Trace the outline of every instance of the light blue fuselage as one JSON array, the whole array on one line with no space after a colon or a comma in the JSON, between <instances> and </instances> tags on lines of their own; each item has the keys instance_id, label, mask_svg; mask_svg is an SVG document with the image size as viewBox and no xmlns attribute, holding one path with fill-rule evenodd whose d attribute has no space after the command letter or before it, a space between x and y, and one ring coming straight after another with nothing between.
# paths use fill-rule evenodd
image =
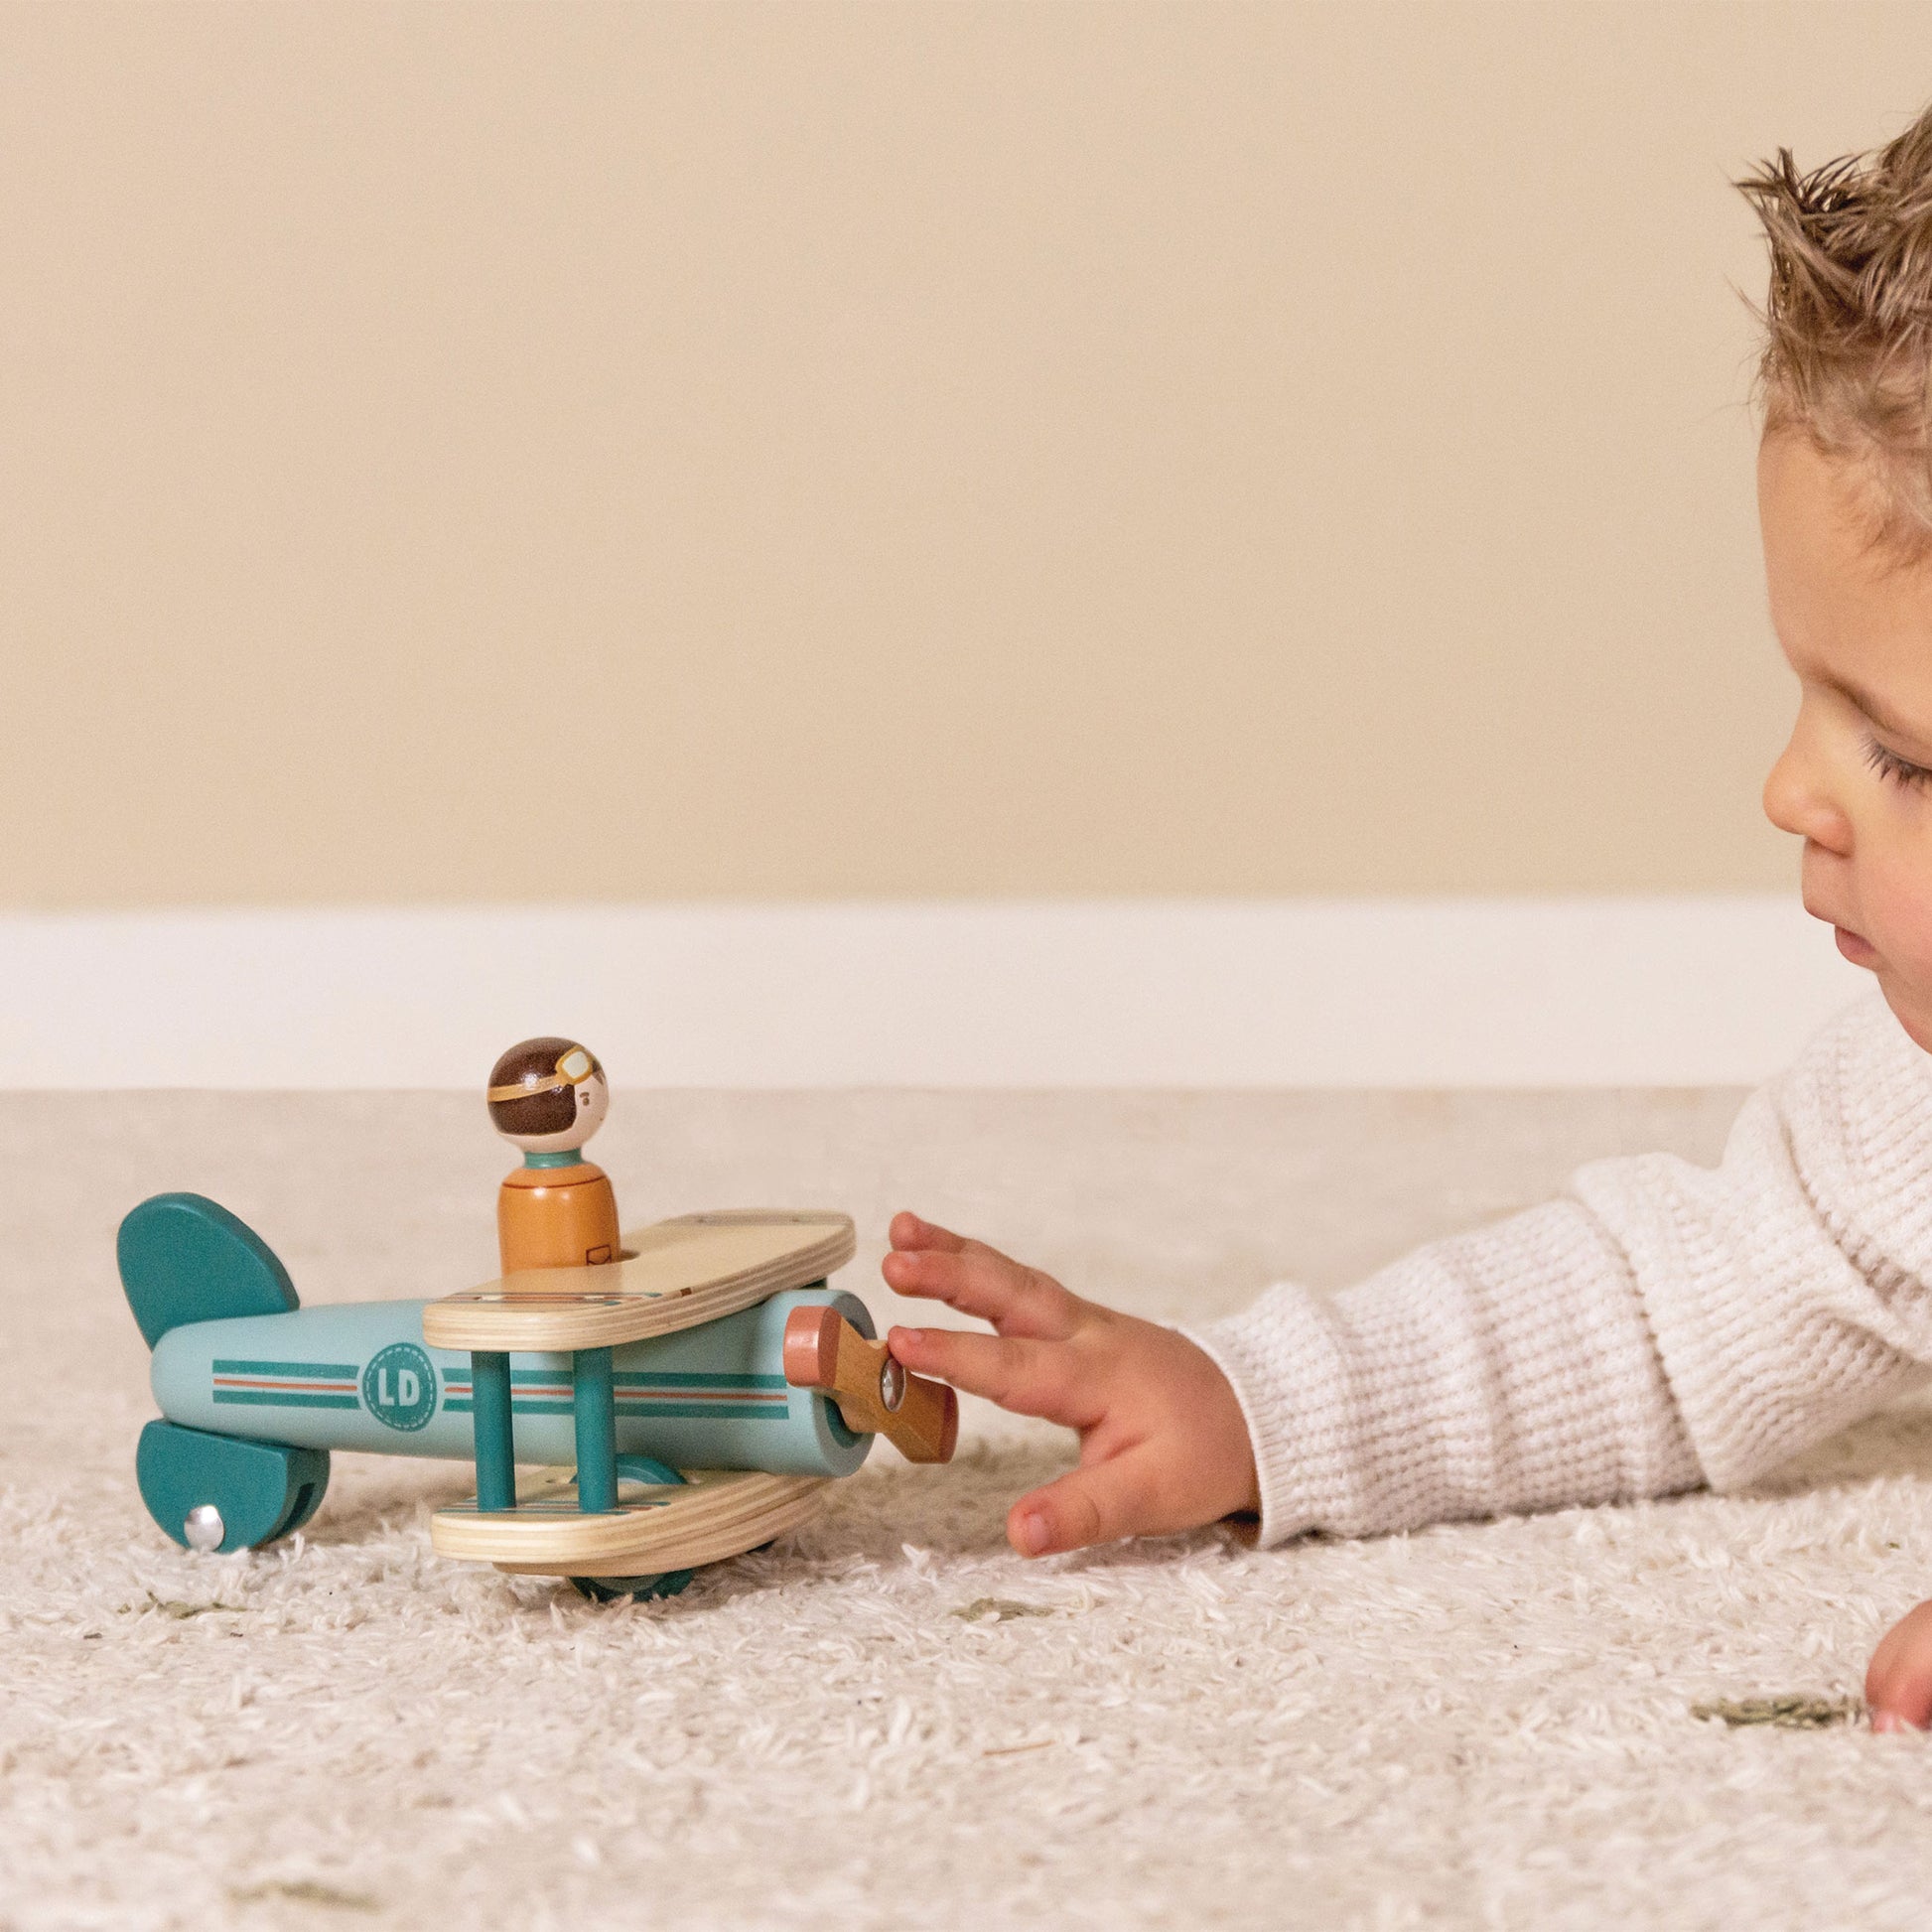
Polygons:
<instances>
[{"instance_id":1,"label":"light blue fuselage","mask_svg":"<svg viewBox=\"0 0 1932 1932\"><path fill-rule=\"evenodd\" d=\"M306 1448L472 1459L475 1450L469 1354L427 1347L422 1338L422 1301L305 1307L288 1312L192 1322L162 1334L152 1355L151 1386L164 1417L189 1428ZM821 1395L784 1382L781 1337L788 1312L799 1306L831 1306L869 1337L875 1328L863 1302L820 1285L782 1293L736 1314L613 1351L618 1453L647 1455L678 1468L744 1468L833 1477L849 1475L864 1461L873 1438L848 1431L835 1405ZM568 1467L576 1462L569 1354L511 1354L515 1461Z\"/></svg>"}]
</instances>

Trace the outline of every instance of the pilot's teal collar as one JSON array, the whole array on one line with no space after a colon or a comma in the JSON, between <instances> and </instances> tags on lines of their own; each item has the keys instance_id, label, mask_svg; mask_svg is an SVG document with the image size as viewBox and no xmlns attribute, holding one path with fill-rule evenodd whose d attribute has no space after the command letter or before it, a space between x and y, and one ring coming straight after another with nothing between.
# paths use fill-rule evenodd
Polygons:
<instances>
[{"instance_id":1,"label":"pilot's teal collar","mask_svg":"<svg viewBox=\"0 0 1932 1932\"><path fill-rule=\"evenodd\" d=\"M584 1164L584 1155L578 1150L524 1152L524 1167L538 1169L552 1169Z\"/></svg>"}]
</instances>

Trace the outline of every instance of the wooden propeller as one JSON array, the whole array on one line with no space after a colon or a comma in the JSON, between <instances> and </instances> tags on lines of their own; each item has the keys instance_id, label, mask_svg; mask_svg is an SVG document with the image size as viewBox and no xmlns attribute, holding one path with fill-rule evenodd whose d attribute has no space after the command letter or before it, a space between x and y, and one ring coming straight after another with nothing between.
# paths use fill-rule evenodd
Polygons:
<instances>
[{"instance_id":1,"label":"wooden propeller","mask_svg":"<svg viewBox=\"0 0 1932 1932\"><path fill-rule=\"evenodd\" d=\"M958 1429L958 1402L954 1390L944 1384L908 1374L881 1341L868 1339L831 1307L795 1308L784 1325L782 1357L785 1378L791 1385L824 1390L837 1404L848 1428L860 1434L883 1434L913 1462L947 1462L953 1454Z\"/></svg>"}]
</instances>

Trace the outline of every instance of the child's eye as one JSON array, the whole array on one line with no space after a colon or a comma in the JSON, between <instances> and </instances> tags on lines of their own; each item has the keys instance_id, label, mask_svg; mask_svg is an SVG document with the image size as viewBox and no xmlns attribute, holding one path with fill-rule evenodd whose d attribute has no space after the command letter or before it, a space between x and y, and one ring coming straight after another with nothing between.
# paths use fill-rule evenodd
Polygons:
<instances>
[{"instance_id":1,"label":"child's eye","mask_svg":"<svg viewBox=\"0 0 1932 1932\"><path fill-rule=\"evenodd\" d=\"M1908 789L1916 789L1932 782L1932 768L1913 763L1892 753L1872 739L1866 739L1863 762L1883 778Z\"/></svg>"}]
</instances>

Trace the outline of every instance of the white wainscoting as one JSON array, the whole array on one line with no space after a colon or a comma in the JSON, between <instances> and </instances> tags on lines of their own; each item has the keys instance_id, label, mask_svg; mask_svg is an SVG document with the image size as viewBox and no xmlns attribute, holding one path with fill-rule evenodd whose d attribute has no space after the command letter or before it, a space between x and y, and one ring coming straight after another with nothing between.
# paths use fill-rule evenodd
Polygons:
<instances>
[{"instance_id":1,"label":"white wainscoting","mask_svg":"<svg viewBox=\"0 0 1932 1932\"><path fill-rule=\"evenodd\" d=\"M1447 1086L1743 1083L1767 1075L1865 982L1791 897L1714 897L1586 898L381 908L0 916L0 1084L16 1087L467 1087L481 1084L497 1050L531 1033L570 1033L593 1043L620 1082L691 1086Z\"/></svg>"}]
</instances>

